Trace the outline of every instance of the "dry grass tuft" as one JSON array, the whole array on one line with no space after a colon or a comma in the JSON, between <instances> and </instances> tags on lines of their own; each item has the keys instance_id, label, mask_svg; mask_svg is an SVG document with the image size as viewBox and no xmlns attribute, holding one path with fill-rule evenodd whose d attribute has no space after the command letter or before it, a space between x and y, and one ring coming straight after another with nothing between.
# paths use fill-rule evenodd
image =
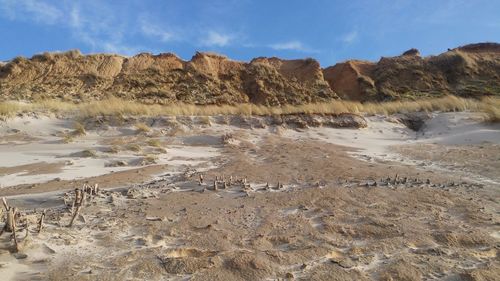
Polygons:
<instances>
[{"instance_id":1,"label":"dry grass tuft","mask_svg":"<svg viewBox=\"0 0 500 281\"><path fill-rule=\"evenodd\" d=\"M160 140L156 139L151 139L147 141L147 143L149 146L156 147L162 147L162 144Z\"/></svg>"},{"instance_id":2,"label":"dry grass tuft","mask_svg":"<svg viewBox=\"0 0 500 281\"><path fill-rule=\"evenodd\" d=\"M151 129L147 124L143 123L137 123L135 124L136 132L139 133L146 133L151 131Z\"/></svg>"},{"instance_id":3,"label":"dry grass tuft","mask_svg":"<svg viewBox=\"0 0 500 281\"><path fill-rule=\"evenodd\" d=\"M156 147L158 148L155 148L154 152L156 153L165 154L167 153L167 150L166 149L161 147Z\"/></svg>"},{"instance_id":4,"label":"dry grass tuft","mask_svg":"<svg viewBox=\"0 0 500 281\"><path fill-rule=\"evenodd\" d=\"M182 104L160 105L148 105L133 101L124 100L112 97L103 100L77 104L59 101L42 101L31 103L22 103L9 101L0 103L0 115L7 116L25 112L50 112L74 114L82 118L100 116L148 116L152 117L159 116L202 116L201 122L210 122L207 116L222 115L269 115L292 114L331 114L350 113L383 114L388 115L396 113L403 113L423 111L441 111L445 112L460 111L466 111L485 112L491 121L498 120L498 110L499 98L465 99L450 95L441 98L423 99L412 101L396 101L377 103L378 102L364 103L338 100L330 102L300 105L286 105L279 107L269 107L261 105L249 104L225 105L200 105ZM144 124L137 124L136 128L141 132L148 132L151 128Z\"/></svg>"},{"instance_id":5,"label":"dry grass tuft","mask_svg":"<svg viewBox=\"0 0 500 281\"><path fill-rule=\"evenodd\" d=\"M120 150L118 146L114 145L111 146L106 148L105 151L107 153L115 154L119 152Z\"/></svg>"},{"instance_id":6,"label":"dry grass tuft","mask_svg":"<svg viewBox=\"0 0 500 281\"><path fill-rule=\"evenodd\" d=\"M86 135L86 131L84 125L78 122L74 122L73 126L74 130L72 133L73 136L82 136Z\"/></svg>"},{"instance_id":7,"label":"dry grass tuft","mask_svg":"<svg viewBox=\"0 0 500 281\"><path fill-rule=\"evenodd\" d=\"M126 146L126 149L130 151L137 152L141 151L141 146L137 144L130 144Z\"/></svg>"},{"instance_id":8,"label":"dry grass tuft","mask_svg":"<svg viewBox=\"0 0 500 281\"><path fill-rule=\"evenodd\" d=\"M62 142L68 144L68 143L72 143L74 141L74 137L70 134L65 134L64 136L63 134Z\"/></svg>"},{"instance_id":9,"label":"dry grass tuft","mask_svg":"<svg viewBox=\"0 0 500 281\"><path fill-rule=\"evenodd\" d=\"M0 103L0 116L10 117L18 113L22 113L23 111L23 107L21 104L14 102L4 102Z\"/></svg>"},{"instance_id":10,"label":"dry grass tuft","mask_svg":"<svg viewBox=\"0 0 500 281\"><path fill-rule=\"evenodd\" d=\"M97 157L97 152L94 150L90 150L91 149L87 150L84 150L79 153L80 158L81 157L88 158L92 157L93 158Z\"/></svg>"},{"instance_id":11,"label":"dry grass tuft","mask_svg":"<svg viewBox=\"0 0 500 281\"><path fill-rule=\"evenodd\" d=\"M144 156L141 162L141 165L151 165L156 164L158 160L158 156L151 154Z\"/></svg>"},{"instance_id":12,"label":"dry grass tuft","mask_svg":"<svg viewBox=\"0 0 500 281\"><path fill-rule=\"evenodd\" d=\"M500 122L500 99L496 98L486 98L482 100L481 107L480 111L486 114L486 121L489 122L495 123L496 122Z\"/></svg>"}]
</instances>

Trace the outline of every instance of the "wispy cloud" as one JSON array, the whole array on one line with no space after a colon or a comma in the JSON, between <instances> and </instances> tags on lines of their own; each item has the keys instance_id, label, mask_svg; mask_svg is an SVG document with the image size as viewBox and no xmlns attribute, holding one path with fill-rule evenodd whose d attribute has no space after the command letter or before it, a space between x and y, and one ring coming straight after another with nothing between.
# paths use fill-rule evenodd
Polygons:
<instances>
[{"instance_id":1,"label":"wispy cloud","mask_svg":"<svg viewBox=\"0 0 500 281\"><path fill-rule=\"evenodd\" d=\"M355 30L352 31L344 35L341 39L342 42L349 45L350 44L354 43L358 38L359 36L358 32Z\"/></svg>"},{"instance_id":2,"label":"wispy cloud","mask_svg":"<svg viewBox=\"0 0 500 281\"><path fill-rule=\"evenodd\" d=\"M309 53L316 53L319 51L310 48L306 46L301 42L296 40L292 41L291 41L279 43L268 45L269 48L276 50L284 50L300 52Z\"/></svg>"},{"instance_id":3,"label":"wispy cloud","mask_svg":"<svg viewBox=\"0 0 500 281\"><path fill-rule=\"evenodd\" d=\"M209 20L203 15L203 23L190 23L183 25L177 23L168 24L167 20L160 18L152 11L145 14L146 9L141 10L142 4L136 3L139 8L137 14L129 8L98 0L69 0L61 1L39 0L0 0L0 17L13 21L22 22L34 22L40 25L54 26L67 29L73 39L79 41L92 52L116 52L121 54L128 55L148 49L140 46L136 36L146 37L157 43L181 42L195 46L226 47L236 43L235 38L241 38L239 34L227 31L221 31L217 20ZM213 26L210 28L200 28L200 26ZM219 10L215 10L210 13L215 13Z\"/></svg>"},{"instance_id":4,"label":"wispy cloud","mask_svg":"<svg viewBox=\"0 0 500 281\"><path fill-rule=\"evenodd\" d=\"M120 24L120 19L115 16L111 13L112 9L102 2L93 0L79 1L71 1L64 4L53 4L52 2L40 0L0 0L0 15L12 20L19 21L33 21L40 24L47 25L56 25L67 28L75 39L85 44L93 51L100 51L118 53L126 55L133 54L141 49L136 46L126 44L124 40L124 26ZM163 33L163 38L167 35Z\"/></svg>"},{"instance_id":5,"label":"wispy cloud","mask_svg":"<svg viewBox=\"0 0 500 281\"><path fill-rule=\"evenodd\" d=\"M229 45L229 43L233 40L234 36L232 35L220 33L212 30L211 29L201 41L202 44L208 46L212 46L223 47Z\"/></svg>"},{"instance_id":6,"label":"wispy cloud","mask_svg":"<svg viewBox=\"0 0 500 281\"><path fill-rule=\"evenodd\" d=\"M37 22L48 24L54 24L58 22L63 16L63 12L59 9L52 5L42 1L30 0L0 0L0 4L1 10L7 17L11 19L28 18Z\"/></svg>"},{"instance_id":7,"label":"wispy cloud","mask_svg":"<svg viewBox=\"0 0 500 281\"><path fill-rule=\"evenodd\" d=\"M141 18L139 22L141 31L145 36L157 39L162 42L167 42L171 41L175 39L174 34L174 33L163 28L158 25L154 24L143 18Z\"/></svg>"}]
</instances>

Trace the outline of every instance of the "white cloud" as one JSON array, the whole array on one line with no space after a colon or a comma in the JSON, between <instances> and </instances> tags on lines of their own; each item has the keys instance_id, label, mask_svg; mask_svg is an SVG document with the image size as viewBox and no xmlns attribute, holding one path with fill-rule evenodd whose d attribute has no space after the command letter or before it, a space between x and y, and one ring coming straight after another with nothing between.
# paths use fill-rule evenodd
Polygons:
<instances>
[{"instance_id":1,"label":"white cloud","mask_svg":"<svg viewBox=\"0 0 500 281\"><path fill-rule=\"evenodd\" d=\"M141 35L150 38L154 41L164 43L181 41L185 43L199 46L224 47L233 44L236 38L241 36L231 33L226 33L214 28L202 29L199 24L167 25L166 20L155 18L150 14L145 15L145 10L138 8L138 13L134 14L128 7L118 6L107 1L95 0L66 0L62 1L42 0L0 0L0 17L17 22L29 22L47 26L54 26L67 29L74 40L80 42L92 52L115 52L123 54L130 54L148 49L143 47L135 40L135 36ZM203 26L216 26L217 20L204 20ZM136 5L142 8L142 3Z\"/></svg>"},{"instance_id":2,"label":"white cloud","mask_svg":"<svg viewBox=\"0 0 500 281\"><path fill-rule=\"evenodd\" d=\"M301 42L296 40L292 41L291 41L279 43L268 45L269 48L276 50L284 50L300 52L309 53L316 53L319 51L310 48L305 45Z\"/></svg>"},{"instance_id":3,"label":"white cloud","mask_svg":"<svg viewBox=\"0 0 500 281\"><path fill-rule=\"evenodd\" d=\"M275 50L288 50L301 51L305 51L306 49L303 44L299 41L289 41L291 42L278 43L270 45L270 49L271 48Z\"/></svg>"},{"instance_id":4,"label":"white cloud","mask_svg":"<svg viewBox=\"0 0 500 281\"><path fill-rule=\"evenodd\" d=\"M223 34L215 31L209 31L205 38L204 39L203 38L201 43L204 45L209 46L215 46L222 47L226 46L232 41L233 37L233 36L227 34Z\"/></svg>"},{"instance_id":5,"label":"white cloud","mask_svg":"<svg viewBox=\"0 0 500 281\"><path fill-rule=\"evenodd\" d=\"M59 9L52 5L42 1L30 0L0 0L1 10L5 13L7 17L11 19L34 20L34 21L46 24L54 24L63 18L63 12Z\"/></svg>"},{"instance_id":6,"label":"white cloud","mask_svg":"<svg viewBox=\"0 0 500 281\"><path fill-rule=\"evenodd\" d=\"M355 30L352 31L344 35L341 39L345 44L351 44L358 39L358 32Z\"/></svg>"},{"instance_id":7,"label":"white cloud","mask_svg":"<svg viewBox=\"0 0 500 281\"><path fill-rule=\"evenodd\" d=\"M140 19L140 28L142 33L146 36L156 38L160 40L158 41L165 42L172 41L174 38L174 33L166 30L156 25L149 22L144 19Z\"/></svg>"},{"instance_id":8,"label":"white cloud","mask_svg":"<svg viewBox=\"0 0 500 281\"><path fill-rule=\"evenodd\" d=\"M127 25L117 16L112 12L113 8L100 1L94 0L79 1L75 0L58 4L51 4L51 2L42 0L0 0L0 15L11 20L20 21L33 21L40 24L47 25L56 25L67 28L75 39L90 47L92 52L99 52L103 51L128 55L138 52L141 48L126 44L124 39ZM167 34L163 34L164 39Z\"/></svg>"}]
</instances>

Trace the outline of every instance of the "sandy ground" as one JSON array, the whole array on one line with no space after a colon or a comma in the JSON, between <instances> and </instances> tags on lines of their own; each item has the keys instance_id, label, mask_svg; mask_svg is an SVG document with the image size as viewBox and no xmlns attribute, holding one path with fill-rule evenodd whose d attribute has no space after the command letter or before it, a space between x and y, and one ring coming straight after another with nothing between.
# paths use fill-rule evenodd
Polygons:
<instances>
[{"instance_id":1,"label":"sandy ground","mask_svg":"<svg viewBox=\"0 0 500 281\"><path fill-rule=\"evenodd\" d=\"M0 127L0 196L7 196L8 203L21 209L18 238L22 249L15 254L9 232L0 235L0 275L3 280L405 280L500 280L499 244L500 240L499 192L500 172L499 160L500 126L481 123L473 113L435 113L420 132L411 131L393 117L372 116L368 118L368 127L363 129L309 128L293 128L282 126L242 126L217 122L215 117L203 122L153 123L149 131L140 131L132 124L92 126L92 122L85 123L86 134L67 139L74 129L74 120L49 118L17 118L3 122ZM72 189L85 183L99 184L102 192L87 201L73 226L67 227L71 217ZM213 190L214 177L233 177L233 184ZM35 230L41 209L46 209L45 228L39 233ZM199 174L204 175L204 184L198 184ZM251 186L236 182L245 178Z\"/></svg>"}]
</instances>

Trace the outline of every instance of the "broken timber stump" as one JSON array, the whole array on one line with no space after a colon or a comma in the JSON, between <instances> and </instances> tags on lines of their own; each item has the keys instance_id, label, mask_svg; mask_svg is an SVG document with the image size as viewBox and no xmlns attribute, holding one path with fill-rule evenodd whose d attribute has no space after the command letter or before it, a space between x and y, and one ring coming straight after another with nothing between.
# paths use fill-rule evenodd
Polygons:
<instances>
[{"instance_id":1,"label":"broken timber stump","mask_svg":"<svg viewBox=\"0 0 500 281\"><path fill-rule=\"evenodd\" d=\"M7 219L4 229L5 227L5 231L9 232L13 232L15 227L15 217L16 209L12 207L9 207L9 211L7 213Z\"/></svg>"},{"instance_id":2,"label":"broken timber stump","mask_svg":"<svg viewBox=\"0 0 500 281\"><path fill-rule=\"evenodd\" d=\"M39 221L38 223L38 227L37 232L40 233L43 227L44 219L44 218L46 214L45 210L43 210Z\"/></svg>"},{"instance_id":3,"label":"broken timber stump","mask_svg":"<svg viewBox=\"0 0 500 281\"><path fill-rule=\"evenodd\" d=\"M71 227L73 224L75 219L78 215L82 206L85 197L85 193L82 194L82 192L79 188L75 189L75 198L73 204L73 208L72 207L73 212L73 215L68 227ZM74 206L75 208L76 206L76 210L73 210Z\"/></svg>"}]
</instances>

